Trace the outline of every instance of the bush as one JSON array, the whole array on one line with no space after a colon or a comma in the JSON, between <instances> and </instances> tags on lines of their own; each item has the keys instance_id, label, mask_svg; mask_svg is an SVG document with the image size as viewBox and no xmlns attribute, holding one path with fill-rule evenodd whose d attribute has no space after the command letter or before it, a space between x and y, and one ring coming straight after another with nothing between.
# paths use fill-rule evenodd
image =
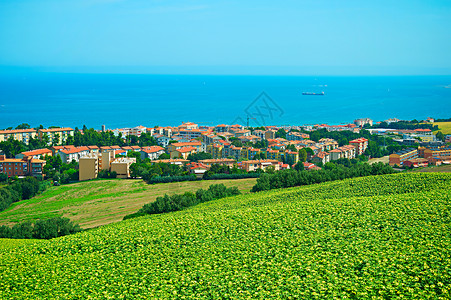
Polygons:
<instances>
[{"instance_id":1,"label":"bush","mask_svg":"<svg viewBox=\"0 0 451 300\"><path fill-rule=\"evenodd\" d=\"M30 222L25 222L17 224L10 228L7 226L0 226L0 238L28 239L34 238L37 239L49 239L53 238L67 235L82 231L78 224L73 224L68 218L58 217L53 218L45 220L38 220L34 225Z\"/></svg>"},{"instance_id":2,"label":"bush","mask_svg":"<svg viewBox=\"0 0 451 300\"><path fill-rule=\"evenodd\" d=\"M200 189L196 191L196 193L187 192L183 194L176 194L170 196L166 194L162 197L157 197L156 201L145 205L136 213L125 216L124 220L141 216L148 214L156 214L169 212L182 210L183 209L201 203L213 200L240 194L242 194L237 187L232 187L228 188L223 184L215 184L210 186L207 190Z\"/></svg>"},{"instance_id":3,"label":"bush","mask_svg":"<svg viewBox=\"0 0 451 300\"><path fill-rule=\"evenodd\" d=\"M182 176L159 176L153 177L147 180L148 185L149 184L164 183L176 182L189 181L193 181L200 180L194 175L186 175Z\"/></svg>"}]
</instances>

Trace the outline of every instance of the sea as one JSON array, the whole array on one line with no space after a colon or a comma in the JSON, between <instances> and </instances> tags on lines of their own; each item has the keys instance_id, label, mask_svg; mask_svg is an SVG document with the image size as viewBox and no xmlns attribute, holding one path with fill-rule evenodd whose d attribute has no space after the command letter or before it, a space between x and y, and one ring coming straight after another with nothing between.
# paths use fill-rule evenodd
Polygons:
<instances>
[{"instance_id":1,"label":"sea","mask_svg":"<svg viewBox=\"0 0 451 300\"><path fill-rule=\"evenodd\" d=\"M139 126L176 126L188 121L207 126L222 124L238 124L254 126L277 125L331 124L336 125L353 122L356 118L370 118L378 122L392 117L403 120L451 117L451 76L250 76L178 75L53 73L0 73L0 129L27 123L34 127L40 126L91 127L99 130L103 124L108 129ZM325 95L302 95L303 92L321 93Z\"/></svg>"}]
</instances>

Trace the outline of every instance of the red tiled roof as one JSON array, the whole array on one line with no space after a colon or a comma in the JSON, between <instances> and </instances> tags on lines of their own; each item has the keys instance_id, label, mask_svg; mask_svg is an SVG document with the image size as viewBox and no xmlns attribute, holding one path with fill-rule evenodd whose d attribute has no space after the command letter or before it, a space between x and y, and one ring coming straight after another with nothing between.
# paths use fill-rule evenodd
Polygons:
<instances>
[{"instance_id":1,"label":"red tiled roof","mask_svg":"<svg viewBox=\"0 0 451 300\"><path fill-rule=\"evenodd\" d=\"M63 128L57 128L45 129L41 129L38 131L45 132L52 132L69 131L73 131L74 129L67 127Z\"/></svg>"},{"instance_id":2,"label":"red tiled roof","mask_svg":"<svg viewBox=\"0 0 451 300\"><path fill-rule=\"evenodd\" d=\"M195 150L197 150L197 148L193 147L185 147L181 148L175 151L177 151L181 153L191 152Z\"/></svg>"},{"instance_id":3,"label":"red tiled roof","mask_svg":"<svg viewBox=\"0 0 451 300\"><path fill-rule=\"evenodd\" d=\"M52 153L52 151L46 148L42 149L38 149L30 151L23 152L20 154L23 154L25 156L31 156L40 155L48 153Z\"/></svg>"}]
</instances>

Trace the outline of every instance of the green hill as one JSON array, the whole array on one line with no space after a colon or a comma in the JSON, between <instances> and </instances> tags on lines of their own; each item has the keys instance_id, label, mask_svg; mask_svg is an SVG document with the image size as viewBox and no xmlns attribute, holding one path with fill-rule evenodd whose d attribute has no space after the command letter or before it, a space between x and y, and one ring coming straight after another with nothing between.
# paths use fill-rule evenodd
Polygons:
<instances>
[{"instance_id":1,"label":"green hill","mask_svg":"<svg viewBox=\"0 0 451 300\"><path fill-rule=\"evenodd\" d=\"M206 203L179 212L148 216L112 224L73 235L50 240L0 249L0 298L60 299L115 298L182 298L189 299L258 298L377 299L405 298L410 299L450 299L451 292L451 174L421 173L410 173L359 178L302 187L236 196Z\"/></svg>"},{"instance_id":2,"label":"green hill","mask_svg":"<svg viewBox=\"0 0 451 300\"><path fill-rule=\"evenodd\" d=\"M125 215L136 212L145 204L152 202L158 197L167 194L183 193L189 191L194 192L198 189L202 188L206 189L212 184L222 183L227 186L236 186L244 193L248 192L256 182L255 178L248 179L226 180L213 180L178 182L150 185L141 180L98 180L82 182L50 188L41 195L33 198L15 203L4 211L0 212L0 225L11 225L25 221L33 221L37 219L45 219L60 216L67 217L84 228L90 228L115 222L121 221Z\"/></svg>"}]
</instances>

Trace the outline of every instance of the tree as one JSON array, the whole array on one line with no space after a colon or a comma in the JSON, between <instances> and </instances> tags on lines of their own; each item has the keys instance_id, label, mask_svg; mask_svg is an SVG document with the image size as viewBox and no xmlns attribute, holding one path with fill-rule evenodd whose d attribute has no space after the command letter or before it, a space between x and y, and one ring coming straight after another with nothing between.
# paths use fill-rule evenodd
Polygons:
<instances>
[{"instance_id":1,"label":"tree","mask_svg":"<svg viewBox=\"0 0 451 300\"><path fill-rule=\"evenodd\" d=\"M170 159L170 155L166 153L161 154L158 158L158 159L162 160L163 159Z\"/></svg>"},{"instance_id":2,"label":"tree","mask_svg":"<svg viewBox=\"0 0 451 300\"><path fill-rule=\"evenodd\" d=\"M284 138L285 140L286 136L286 131L282 128L281 128L275 133L275 137L278 138Z\"/></svg>"},{"instance_id":3,"label":"tree","mask_svg":"<svg viewBox=\"0 0 451 300\"><path fill-rule=\"evenodd\" d=\"M305 162L307 159L307 153L306 149L303 148L299 150L299 161L301 162Z\"/></svg>"},{"instance_id":4,"label":"tree","mask_svg":"<svg viewBox=\"0 0 451 300\"><path fill-rule=\"evenodd\" d=\"M444 134L440 131L439 131L435 134L437 139L441 141L444 141L445 139L445 138Z\"/></svg>"},{"instance_id":5,"label":"tree","mask_svg":"<svg viewBox=\"0 0 451 300\"><path fill-rule=\"evenodd\" d=\"M203 152L199 152L197 153L189 154L187 158L188 160L196 162L200 160L208 159L212 159L212 155L209 153Z\"/></svg>"},{"instance_id":6,"label":"tree","mask_svg":"<svg viewBox=\"0 0 451 300\"><path fill-rule=\"evenodd\" d=\"M23 123L19 125L14 129L30 129L30 125L26 123Z\"/></svg>"},{"instance_id":7,"label":"tree","mask_svg":"<svg viewBox=\"0 0 451 300\"><path fill-rule=\"evenodd\" d=\"M55 146L59 144L60 135L58 134L54 134L53 138L52 139L52 146Z\"/></svg>"}]
</instances>

